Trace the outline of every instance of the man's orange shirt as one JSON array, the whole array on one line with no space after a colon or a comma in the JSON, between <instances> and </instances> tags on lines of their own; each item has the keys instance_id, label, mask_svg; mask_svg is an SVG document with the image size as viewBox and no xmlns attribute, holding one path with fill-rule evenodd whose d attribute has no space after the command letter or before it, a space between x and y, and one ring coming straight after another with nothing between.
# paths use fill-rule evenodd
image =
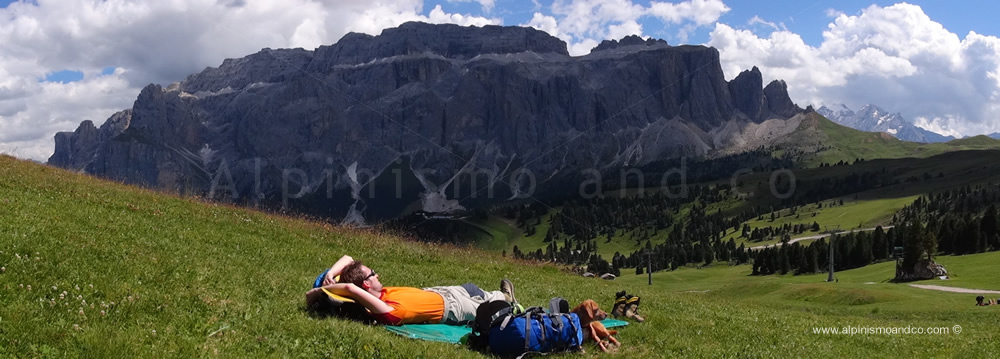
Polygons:
<instances>
[{"instance_id":1,"label":"man's orange shirt","mask_svg":"<svg viewBox=\"0 0 1000 359\"><path fill-rule=\"evenodd\" d=\"M391 312L375 315L376 319L383 324L395 325L425 323L440 323L444 314L444 299L439 294L417 288L407 287L384 287L379 299L395 309Z\"/></svg>"}]
</instances>

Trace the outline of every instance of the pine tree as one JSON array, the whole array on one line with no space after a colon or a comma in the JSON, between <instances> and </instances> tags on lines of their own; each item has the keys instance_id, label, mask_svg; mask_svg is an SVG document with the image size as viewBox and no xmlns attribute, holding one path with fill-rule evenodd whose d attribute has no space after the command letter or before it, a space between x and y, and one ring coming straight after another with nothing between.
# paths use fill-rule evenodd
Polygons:
<instances>
[{"instance_id":1,"label":"pine tree","mask_svg":"<svg viewBox=\"0 0 1000 359\"><path fill-rule=\"evenodd\" d=\"M791 266L789 257L788 248L787 246L782 246L778 253L779 268L782 275L787 274L791 270Z\"/></svg>"},{"instance_id":2,"label":"pine tree","mask_svg":"<svg viewBox=\"0 0 1000 359\"><path fill-rule=\"evenodd\" d=\"M995 235L1000 231L1000 223L998 223L997 208L995 204L992 204L985 212L980 224L981 231L986 234L987 238L991 238Z\"/></svg>"},{"instance_id":3,"label":"pine tree","mask_svg":"<svg viewBox=\"0 0 1000 359\"><path fill-rule=\"evenodd\" d=\"M918 223L908 226L907 231L903 236L903 258L902 267L907 271L911 269L916 265L923 253L921 245L921 235L923 231L923 227L918 221Z\"/></svg>"},{"instance_id":4,"label":"pine tree","mask_svg":"<svg viewBox=\"0 0 1000 359\"><path fill-rule=\"evenodd\" d=\"M937 238L932 232L924 230L920 238L921 250L925 252L928 260L932 260L932 255L937 253Z\"/></svg>"}]
</instances>

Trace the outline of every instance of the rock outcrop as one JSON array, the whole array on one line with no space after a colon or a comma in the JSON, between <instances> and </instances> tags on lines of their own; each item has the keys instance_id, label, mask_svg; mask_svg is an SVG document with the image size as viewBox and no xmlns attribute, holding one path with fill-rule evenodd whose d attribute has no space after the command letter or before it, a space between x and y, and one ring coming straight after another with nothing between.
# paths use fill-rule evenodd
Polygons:
<instances>
[{"instance_id":1,"label":"rock outcrop","mask_svg":"<svg viewBox=\"0 0 1000 359\"><path fill-rule=\"evenodd\" d=\"M761 74L755 68L726 83L716 49L699 46L669 46L663 41L628 37L617 42L605 42L587 56L570 57L563 41L531 28L486 26L482 28L408 23L373 36L350 33L335 44L310 51L300 49L264 50L243 58L227 60L166 88L151 84L141 91L125 121L110 119L95 136L93 124L85 123L74 133L58 133L56 151L49 163L135 184L238 201L309 207L315 214L340 216L356 223L366 215L395 216L412 201L429 212L451 211L496 191L493 198L502 199L542 189L586 168L605 170L627 165L635 166L670 157L706 154L729 145L755 123L787 119L802 111L789 100L783 82L776 81L761 89Z\"/></svg>"},{"instance_id":2,"label":"rock outcrop","mask_svg":"<svg viewBox=\"0 0 1000 359\"><path fill-rule=\"evenodd\" d=\"M769 110L768 104L762 88L762 75L756 66L749 70L743 71L729 83L729 89L733 96L735 107L755 122L761 122Z\"/></svg>"},{"instance_id":3,"label":"rock outcrop","mask_svg":"<svg viewBox=\"0 0 1000 359\"><path fill-rule=\"evenodd\" d=\"M764 88L764 95L767 99L767 106L771 113L779 117L790 117L802 111L801 109L792 102L787 92L787 84L782 80L774 80Z\"/></svg>"},{"instance_id":4,"label":"rock outcrop","mask_svg":"<svg viewBox=\"0 0 1000 359\"><path fill-rule=\"evenodd\" d=\"M947 270L941 265L931 260L925 259L921 259L916 262L913 268L903 268L899 263L897 264L895 281L904 282L908 281L932 279L948 275Z\"/></svg>"},{"instance_id":5,"label":"rock outcrop","mask_svg":"<svg viewBox=\"0 0 1000 359\"><path fill-rule=\"evenodd\" d=\"M591 50L592 53L595 52L615 49L620 47L635 46L658 46L656 45L668 46L667 42L661 39L648 39L644 40L640 37L636 35L629 35L620 40L605 40Z\"/></svg>"},{"instance_id":6,"label":"rock outcrop","mask_svg":"<svg viewBox=\"0 0 1000 359\"><path fill-rule=\"evenodd\" d=\"M92 164L99 149L112 138L118 135L127 128L131 119L132 110L125 110L112 115L99 129L94 126L92 121L83 121L75 132L60 132L55 135L55 153L49 158L48 163L52 165L76 171L85 171L88 165Z\"/></svg>"}]
</instances>

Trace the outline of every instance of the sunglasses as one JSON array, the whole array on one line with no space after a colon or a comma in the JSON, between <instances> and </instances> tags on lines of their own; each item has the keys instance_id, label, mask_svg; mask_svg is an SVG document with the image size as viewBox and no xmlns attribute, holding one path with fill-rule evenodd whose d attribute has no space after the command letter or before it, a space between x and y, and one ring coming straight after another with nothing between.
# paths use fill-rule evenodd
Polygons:
<instances>
[{"instance_id":1,"label":"sunglasses","mask_svg":"<svg viewBox=\"0 0 1000 359\"><path fill-rule=\"evenodd\" d=\"M372 269L370 274L364 278L366 280L377 275L378 275L374 269Z\"/></svg>"}]
</instances>

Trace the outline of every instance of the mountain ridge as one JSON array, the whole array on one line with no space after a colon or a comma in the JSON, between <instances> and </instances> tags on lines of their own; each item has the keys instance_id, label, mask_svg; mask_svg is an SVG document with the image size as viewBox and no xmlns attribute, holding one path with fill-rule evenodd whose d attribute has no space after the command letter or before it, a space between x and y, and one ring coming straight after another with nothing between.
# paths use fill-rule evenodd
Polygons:
<instances>
[{"instance_id":1,"label":"mountain ridge","mask_svg":"<svg viewBox=\"0 0 1000 359\"><path fill-rule=\"evenodd\" d=\"M585 56L569 57L562 41L535 29L488 26L483 28L407 23L376 36L349 34L335 44L309 51L300 49L264 50L239 59L229 59L169 86L150 85L142 90L131 109L98 137L89 128L57 135L57 149L48 163L134 184L188 193L233 194L231 200L258 203L309 197L340 201L335 212L357 221L365 210L367 197L361 193L393 168L406 172L420 193L421 208L432 212L463 208L456 200L476 192L455 180L464 169L488 173L492 183L504 180L506 195L516 195L532 183L510 178L520 168L532 172L541 188L560 177L586 169L639 165L663 158L701 155L738 145L736 139L762 122L791 118L803 111L790 100L782 80L763 86L759 69L750 69L726 83L717 49L700 46L670 46L662 41L637 41L628 37Z\"/></svg>"}]
</instances>

